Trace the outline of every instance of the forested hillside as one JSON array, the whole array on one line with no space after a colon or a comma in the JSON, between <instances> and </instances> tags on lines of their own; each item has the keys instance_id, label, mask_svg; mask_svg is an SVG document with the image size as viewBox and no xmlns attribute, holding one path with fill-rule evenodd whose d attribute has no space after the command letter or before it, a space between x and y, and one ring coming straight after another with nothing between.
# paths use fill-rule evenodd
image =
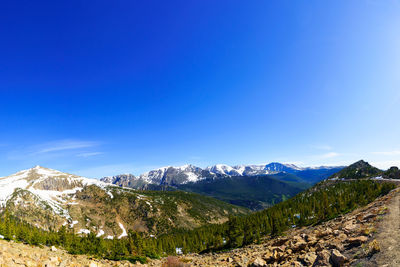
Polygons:
<instances>
[{"instance_id":1,"label":"forested hillside","mask_svg":"<svg viewBox=\"0 0 400 267\"><path fill-rule=\"evenodd\" d=\"M73 253L94 255L111 259L124 259L145 261L145 257L153 257L180 252L201 252L239 247L259 241L264 237L269 235L276 236L280 234L291 227L295 227L316 224L330 219L364 205L372 201L377 197L385 194L395 187L391 183L379 183L372 181L362 180L360 181L339 182L326 186L320 184L292 198L265 210L241 217L233 217L226 223L219 225L208 225L189 231L177 231L162 235L155 238L147 237L137 232L129 231L127 238L108 240L98 237L92 233L82 237L76 235L66 227L62 227L58 232L41 230L19 220L13 217L6 211L0 221L0 234L7 239L14 239L36 245L58 245Z\"/></svg>"},{"instance_id":2,"label":"forested hillside","mask_svg":"<svg viewBox=\"0 0 400 267\"><path fill-rule=\"evenodd\" d=\"M248 176L239 176L200 181L196 183L190 183L179 185L178 189L190 192L193 192L213 197L235 205L242 206L254 210L261 210L271 206L289 198L306 189L311 186L310 184L305 182L293 174L281 173L273 175L267 175L247 177Z\"/></svg>"}]
</instances>

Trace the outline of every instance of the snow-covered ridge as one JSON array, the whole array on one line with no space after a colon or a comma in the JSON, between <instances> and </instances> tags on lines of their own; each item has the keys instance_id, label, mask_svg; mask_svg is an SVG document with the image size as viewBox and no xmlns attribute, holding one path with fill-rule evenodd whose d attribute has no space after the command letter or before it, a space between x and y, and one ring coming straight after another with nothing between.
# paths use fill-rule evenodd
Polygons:
<instances>
[{"instance_id":1,"label":"snow-covered ridge","mask_svg":"<svg viewBox=\"0 0 400 267\"><path fill-rule=\"evenodd\" d=\"M171 166L162 167L145 173L137 177L130 175L122 175L111 177L103 177L101 180L107 183L118 184L122 186L126 186L128 178L137 181L142 181L148 184L163 185L170 185L183 184L191 182L197 182L209 178L213 179L222 177L243 176L250 176L274 174L281 172L294 173L302 171L313 170L331 169L336 167L320 166L322 167L300 167L293 164L273 162L268 164L250 165L240 165L232 166L224 164L218 164L204 168L204 169L189 164L175 167Z\"/></svg>"},{"instance_id":2,"label":"snow-covered ridge","mask_svg":"<svg viewBox=\"0 0 400 267\"><path fill-rule=\"evenodd\" d=\"M68 212L61 205L67 203L63 196L75 193L87 185L96 185L102 188L110 185L95 179L87 178L65 173L56 170L45 168L37 165L36 167L18 172L9 176L3 177L0 178L0 207L4 207L6 203L17 189L20 189L28 191L37 197L41 201L47 202L56 214L62 214L67 218L69 217Z\"/></svg>"}]
</instances>

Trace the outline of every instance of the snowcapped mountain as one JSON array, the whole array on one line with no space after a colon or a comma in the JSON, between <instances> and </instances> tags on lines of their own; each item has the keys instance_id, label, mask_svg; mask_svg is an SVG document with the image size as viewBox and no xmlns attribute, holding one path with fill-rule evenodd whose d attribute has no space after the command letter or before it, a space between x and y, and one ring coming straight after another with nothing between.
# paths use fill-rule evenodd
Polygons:
<instances>
[{"instance_id":1,"label":"snowcapped mountain","mask_svg":"<svg viewBox=\"0 0 400 267\"><path fill-rule=\"evenodd\" d=\"M54 170L38 166L35 167L27 170L24 170L9 176L0 178L0 206L5 206L7 201L12 197L16 189L24 190L36 196L40 200L48 202L55 212L58 212L62 210L61 204L65 202L63 195L76 193L77 191L82 189L85 185L96 185L102 187L108 186L109 185L95 179L90 179L70 174L64 173ZM65 213L64 213L67 218L69 216Z\"/></svg>"},{"instance_id":2,"label":"snowcapped mountain","mask_svg":"<svg viewBox=\"0 0 400 267\"><path fill-rule=\"evenodd\" d=\"M139 178L149 183L160 185L171 185L182 184L190 182L196 182L203 179L210 178L214 178L218 176L218 175L189 164L190 165L185 165L178 167L171 167L173 166L164 167L154 170L150 171L139 176Z\"/></svg>"},{"instance_id":3,"label":"snowcapped mountain","mask_svg":"<svg viewBox=\"0 0 400 267\"><path fill-rule=\"evenodd\" d=\"M284 164L276 162L271 162L273 163L268 164L265 166L265 170L268 170L274 172L286 172L290 173L303 170L306 169L297 166L293 164Z\"/></svg>"},{"instance_id":4,"label":"snowcapped mountain","mask_svg":"<svg viewBox=\"0 0 400 267\"><path fill-rule=\"evenodd\" d=\"M178 167L169 166L150 171L139 176L139 177L123 175L102 178L101 181L121 186L126 186L138 189L146 188L146 185L169 186L174 186L193 182L195 183L207 179L212 179L228 177L243 176L249 176L270 175L282 172L295 174L307 181L312 183L329 175L343 168L344 167L327 167L323 166L319 167L299 167L293 164L285 164L274 162L266 165L241 165L231 166L224 164L218 164L207 167L203 169L192 165L185 165Z\"/></svg>"},{"instance_id":5,"label":"snowcapped mountain","mask_svg":"<svg viewBox=\"0 0 400 267\"><path fill-rule=\"evenodd\" d=\"M265 165L237 165L239 166L234 166L234 168L240 171L242 176L249 176L264 175L273 174L277 172L270 171L266 169L265 170Z\"/></svg>"},{"instance_id":6,"label":"snowcapped mountain","mask_svg":"<svg viewBox=\"0 0 400 267\"><path fill-rule=\"evenodd\" d=\"M105 183L109 183L117 185L123 187L138 188L145 188L146 186L149 182L148 181L143 179L144 178L136 177L131 174L122 174L120 175L104 177L99 180Z\"/></svg>"},{"instance_id":7,"label":"snowcapped mountain","mask_svg":"<svg viewBox=\"0 0 400 267\"><path fill-rule=\"evenodd\" d=\"M227 221L229 214L246 213L246 210L233 206L221 201L216 201L196 194L184 193L152 192L148 193L110 184L118 182L123 186L137 185L139 182L148 183L141 178L130 175L125 175L103 178L104 182L96 179L91 179L42 167L37 166L30 169L21 171L12 175L0 178L0 213L6 209L14 216L25 222L44 229L58 229L62 226L73 229L78 234L94 233L98 236L103 236L107 238L122 238L128 230L144 232L155 234L163 233L176 227L181 228L191 228L209 222ZM193 166L184 166L177 169L185 180L193 180L195 172L202 172ZM169 175L176 172L168 168L160 178L160 181L170 179ZM188 210L193 208L198 210L195 214L200 214L200 210L205 213L198 217L192 216Z\"/></svg>"},{"instance_id":8,"label":"snowcapped mountain","mask_svg":"<svg viewBox=\"0 0 400 267\"><path fill-rule=\"evenodd\" d=\"M223 164L218 164L216 165L210 166L205 169L206 170L212 173L222 175L239 176L243 175L243 169L233 167Z\"/></svg>"},{"instance_id":9,"label":"snowcapped mountain","mask_svg":"<svg viewBox=\"0 0 400 267\"><path fill-rule=\"evenodd\" d=\"M265 169L265 165L241 165L231 166L223 164L219 164L211 166L210 166L205 169L213 173L222 175L223 176L247 176L264 175L275 173L273 172Z\"/></svg>"}]
</instances>

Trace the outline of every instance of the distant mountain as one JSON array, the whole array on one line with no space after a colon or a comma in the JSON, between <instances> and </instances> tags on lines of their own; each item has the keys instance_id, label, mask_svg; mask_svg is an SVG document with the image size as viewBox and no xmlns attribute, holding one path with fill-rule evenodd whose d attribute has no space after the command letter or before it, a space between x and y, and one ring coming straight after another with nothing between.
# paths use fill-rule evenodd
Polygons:
<instances>
[{"instance_id":1,"label":"distant mountain","mask_svg":"<svg viewBox=\"0 0 400 267\"><path fill-rule=\"evenodd\" d=\"M230 177L235 176L241 176L246 177L276 174L280 172L295 174L303 180L310 183L315 183L326 178L342 169L344 167L326 167L328 166L302 168L292 164L284 164L275 162L265 165L241 165L231 166L223 164L219 164L207 167L204 169L191 165L186 165L177 167L169 166L150 171L137 177L130 174L117 175L112 177L105 177L100 179L101 181L124 187L129 187L137 189L147 189L156 186L163 188L167 186L175 186L192 182L196 182L207 179L213 179Z\"/></svg>"},{"instance_id":2,"label":"distant mountain","mask_svg":"<svg viewBox=\"0 0 400 267\"><path fill-rule=\"evenodd\" d=\"M265 169L265 165L243 165L231 166L222 164L218 164L216 165L210 166L206 168L207 171L224 176L246 176L265 175L275 173Z\"/></svg>"},{"instance_id":3,"label":"distant mountain","mask_svg":"<svg viewBox=\"0 0 400 267\"><path fill-rule=\"evenodd\" d=\"M109 238L119 238L125 236L128 230L144 232L151 234L161 234L177 228L189 229L209 223L219 223L227 220L230 215L245 214L248 210L208 197L186 192L140 191L113 185L94 179L90 179L42 167L38 166L0 179L0 213L6 210L19 219L46 230L53 229L58 229L63 225L81 234L92 232L97 235ZM103 180L127 186L139 186L142 181L130 175L111 177Z\"/></svg>"},{"instance_id":4,"label":"distant mountain","mask_svg":"<svg viewBox=\"0 0 400 267\"><path fill-rule=\"evenodd\" d=\"M383 174L383 171L377 168L372 166L367 162L363 160L361 160L357 162L352 164L338 172L330 176L330 178L343 179L352 179L369 178L379 176Z\"/></svg>"},{"instance_id":5,"label":"distant mountain","mask_svg":"<svg viewBox=\"0 0 400 267\"><path fill-rule=\"evenodd\" d=\"M338 172L344 168L343 166L331 166L309 167L299 167L293 164L283 164L275 162L266 165L265 169L266 169L272 172L282 172L294 174L305 181L313 184L320 181L325 179Z\"/></svg>"},{"instance_id":6,"label":"distant mountain","mask_svg":"<svg viewBox=\"0 0 400 267\"><path fill-rule=\"evenodd\" d=\"M195 182L203 179L210 178L215 178L219 176L219 175L192 165L183 165L185 166L175 167L169 166L150 171L139 176L139 178L144 180L149 183L161 185L175 185L182 184L190 182Z\"/></svg>"},{"instance_id":7,"label":"distant mountain","mask_svg":"<svg viewBox=\"0 0 400 267\"><path fill-rule=\"evenodd\" d=\"M137 188L137 189L141 188L145 188L148 183L147 181L141 178L135 177L134 175L130 174L123 174L121 175L111 176L100 179L102 182L109 183L123 187Z\"/></svg>"},{"instance_id":8,"label":"distant mountain","mask_svg":"<svg viewBox=\"0 0 400 267\"><path fill-rule=\"evenodd\" d=\"M272 162L272 163L266 165L265 168L265 169L270 171L273 172L283 172L292 173L294 172L303 170L304 168L299 167L293 164L284 164L276 162Z\"/></svg>"},{"instance_id":9,"label":"distant mountain","mask_svg":"<svg viewBox=\"0 0 400 267\"><path fill-rule=\"evenodd\" d=\"M315 183L325 179L344 168L342 167L310 167L304 168L291 164L284 164L275 162L267 165L242 165L232 166L221 164L210 166L204 169L191 165L186 165L178 167L173 167L169 166L150 171L137 177L130 175L120 175L102 178L101 181L124 187L129 187L141 190L163 190L167 191L180 190L197 193L213 197L227 202L233 204L256 210L262 209L294 195Z\"/></svg>"},{"instance_id":10,"label":"distant mountain","mask_svg":"<svg viewBox=\"0 0 400 267\"><path fill-rule=\"evenodd\" d=\"M239 176L225 177L218 179L208 179L193 183L189 183L180 185L176 188L189 192L193 192L214 197L232 204L241 206L255 210L260 210L270 206L293 196L311 186L310 184L306 183L299 178L292 174L282 173L271 175L265 175L248 177L246 176Z\"/></svg>"}]
</instances>

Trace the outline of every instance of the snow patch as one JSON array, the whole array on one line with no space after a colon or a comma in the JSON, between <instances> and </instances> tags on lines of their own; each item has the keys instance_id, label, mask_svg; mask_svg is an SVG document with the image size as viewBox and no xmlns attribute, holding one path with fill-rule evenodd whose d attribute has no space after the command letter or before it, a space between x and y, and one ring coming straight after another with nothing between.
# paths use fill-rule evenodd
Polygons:
<instances>
[{"instance_id":1,"label":"snow patch","mask_svg":"<svg viewBox=\"0 0 400 267\"><path fill-rule=\"evenodd\" d=\"M122 223L119 223L119 225L122 231L122 234L117 238L120 239L123 237L124 237L128 236L126 231Z\"/></svg>"},{"instance_id":2,"label":"snow patch","mask_svg":"<svg viewBox=\"0 0 400 267\"><path fill-rule=\"evenodd\" d=\"M88 234L90 233L90 230L86 229L80 229L78 232L78 234L83 234L81 233Z\"/></svg>"},{"instance_id":3,"label":"snow patch","mask_svg":"<svg viewBox=\"0 0 400 267\"><path fill-rule=\"evenodd\" d=\"M96 237L100 237L100 236L104 235L104 231L101 229L96 236Z\"/></svg>"}]
</instances>

